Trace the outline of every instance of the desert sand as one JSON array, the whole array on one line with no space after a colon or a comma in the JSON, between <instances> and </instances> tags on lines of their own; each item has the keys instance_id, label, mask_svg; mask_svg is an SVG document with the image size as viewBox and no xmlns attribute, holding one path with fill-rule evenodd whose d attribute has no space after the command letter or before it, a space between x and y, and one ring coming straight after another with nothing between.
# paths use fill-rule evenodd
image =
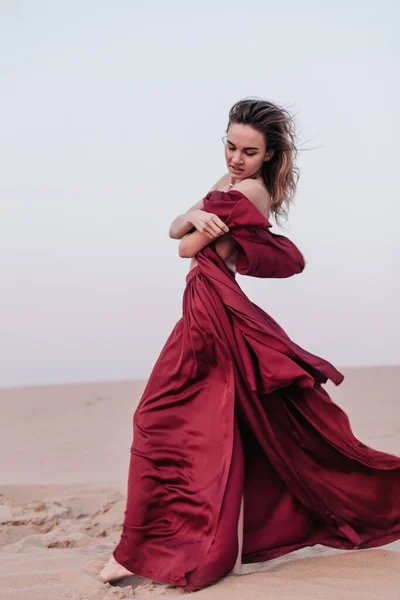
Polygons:
<instances>
[{"instance_id":1,"label":"desert sand","mask_svg":"<svg viewBox=\"0 0 400 600\"><path fill-rule=\"evenodd\" d=\"M111 598L146 598L190 596L183 591L136 577L128 578L115 587L107 587L93 577L110 554L118 539L124 511L126 482L132 431L132 415L146 382L140 381L111 382L25 387L0 390L1 429L0 446L0 598L9 600L101 600ZM236 600L242 599L308 600L315 598L342 600L400 600L400 541L377 549L348 552L317 546L300 550L270 562L244 566L242 576L229 575L209 588L196 592L195 599ZM355 435L369 446L400 456L400 367L343 369L346 378L341 387L327 386L335 401L342 406L350 417Z\"/></svg>"}]
</instances>

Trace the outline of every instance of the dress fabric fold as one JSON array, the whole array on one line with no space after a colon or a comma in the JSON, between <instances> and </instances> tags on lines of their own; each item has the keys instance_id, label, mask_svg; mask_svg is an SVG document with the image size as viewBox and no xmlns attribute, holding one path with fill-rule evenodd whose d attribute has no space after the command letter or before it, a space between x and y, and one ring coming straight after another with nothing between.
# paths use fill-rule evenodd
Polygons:
<instances>
[{"instance_id":1,"label":"dress fabric fold","mask_svg":"<svg viewBox=\"0 0 400 600\"><path fill-rule=\"evenodd\" d=\"M233 273L210 245L197 254L197 265L188 273L182 304L182 315L170 334L154 366L134 416L126 511L120 541L113 553L117 561L135 574L193 591L211 584L231 571L238 553L237 527L242 496L244 500L243 563L263 562L314 543L342 549L370 548L400 539L400 458L368 447L353 436L347 414L331 400L323 385L328 379L338 385L344 377L332 364L295 344L275 321L244 294ZM204 198L204 210L218 215L229 226L229 233L239 245L236 266L239 274L265 278L285 278L301 272L305 265L302 254L288 238L270 232L270 224L243 193L213 191Z\"/></svg>"}]
</instances>

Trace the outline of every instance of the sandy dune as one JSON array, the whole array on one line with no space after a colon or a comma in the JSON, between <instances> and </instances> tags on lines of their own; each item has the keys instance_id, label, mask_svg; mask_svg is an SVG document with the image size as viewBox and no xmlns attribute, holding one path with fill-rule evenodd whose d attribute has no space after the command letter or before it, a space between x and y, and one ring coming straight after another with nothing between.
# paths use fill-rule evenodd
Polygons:
<instances>
[{"instance_id":1,"label":"sandy dune","mask_svg":"<svg viewBox=\"0 0 400 600\"><path fill-rule=\"evenodd\" d=\"M0 454L0 599L27 600L100 600L108 598L145 598L189 596L181 591L136 577L124 580L119 587L108 588L91 576L108 556L118 539L123 512L133 412L145 382L128 381L4 389L0 390L1 429ZM268 563L244 566L242 577L230 576L210 587L195 594L198 599L258 599L273 598L277 600L324 598L339 600L400 600L400 541L383 548L352 552L338 551L318 546L302 550ZM352 422L354 432L364 443L400 456L400 404L399 399L400 367L382 368L344 370L347 379L338 389L328 386L336 402L344 407Z\"/></svg>"}]
</instances>

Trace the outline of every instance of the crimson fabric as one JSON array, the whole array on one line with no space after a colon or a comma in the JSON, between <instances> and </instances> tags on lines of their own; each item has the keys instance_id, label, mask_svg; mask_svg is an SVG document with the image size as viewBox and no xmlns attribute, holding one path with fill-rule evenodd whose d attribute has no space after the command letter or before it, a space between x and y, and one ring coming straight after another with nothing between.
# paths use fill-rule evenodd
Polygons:
<instances>
[{"instance_id":1,"label":"crimson fabric","mask_svg":"<svg viewBox=\"0 0 400 600\"><path fill-rule=\"evenodd\" d=\"M183 299L183 314L170 335L154 367L134 417L134 431L129 472L127 504L121 539L114 553L116 560L134 573L194 591L215 581L233 569L238 549L237 528L242 493L244 497L244 534L242 559L244 563L264 561L318 543L341 549L368 548L400 539L400 458L367 447L354 437L346 414L332 402L322 385L329 379L338 385L344 378L330 363L298 347L269 315L250 301L241 290L234 276L210 245L197 255L198 265L189 272ZM268 222L242 193L234 192L211 192L204 200L205 209L221 217L240 246L236 267L240 273L258 277L287 277L303 270L304 260L295 246L286 238L271 234Z\"/></svg>"}]
</instances>

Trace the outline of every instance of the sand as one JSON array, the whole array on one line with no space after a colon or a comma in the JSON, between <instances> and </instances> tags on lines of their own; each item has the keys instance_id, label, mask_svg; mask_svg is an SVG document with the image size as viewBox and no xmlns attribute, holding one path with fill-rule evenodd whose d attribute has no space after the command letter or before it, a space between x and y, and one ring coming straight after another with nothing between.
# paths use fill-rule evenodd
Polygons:
<instances>
[{"instance_id":1,"label":"sand","mask_svg":"<svg viewBox=\"0 0 400 600\"><path fill-rule=\"evenodd\" d=\"M1 431L0 444L0 600L100 600L110 598L165 598L191 595L180 590L135 577L125 579L117 587L107 587L93 577L110 554L118 539L125 506L126 480L132 431L132 414L146 382L140 381L26 387L0 390ZM353 552L335 550L319 546L304 549L267 563L245 565L241 576L230 576L195 594L196 599L234 600L241 599L309 600L315 598L342 600L400 600L400 543L396 542L387 547ZM400 456L400 404L399 399L400 367L343 370L347 380L338 388L327 386L337 403L344 407L351 420L354 433L368 445Z\"/></svg>"}]
</instances>

